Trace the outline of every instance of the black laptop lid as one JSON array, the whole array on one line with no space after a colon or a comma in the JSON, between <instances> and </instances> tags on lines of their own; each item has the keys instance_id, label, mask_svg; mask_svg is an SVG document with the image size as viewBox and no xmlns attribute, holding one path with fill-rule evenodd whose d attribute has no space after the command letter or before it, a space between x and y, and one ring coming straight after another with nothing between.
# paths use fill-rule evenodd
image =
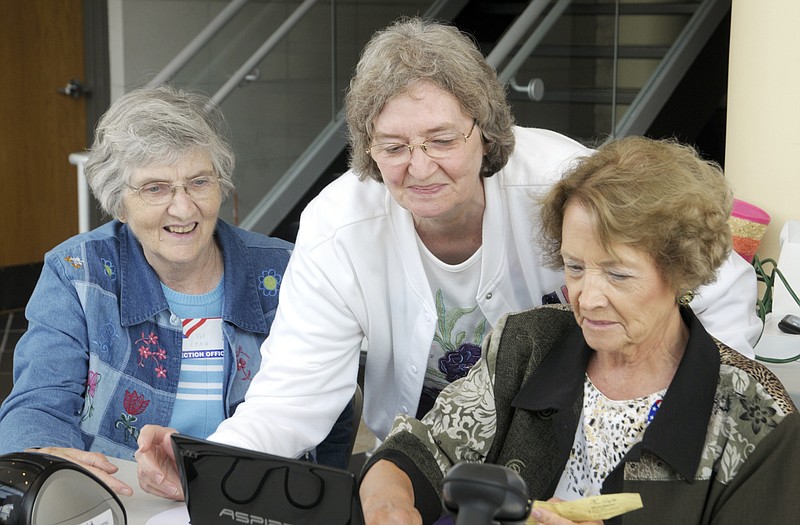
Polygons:
<instances>
[{"instance_id":1,"label":"black laptop lid","mask_svg":"<svg viewBox=\"0 0 800 525\"><path fill-rule=\"evenodd\" d=\"M180 474L191 524L196 525L210 525L244 523L278 525L317 525L323 523L333 525L363 525L363 521L355 476L349 471L331 468L304 461L279 457L178 434L171 436Z\"/></svg>"}]
</instances>

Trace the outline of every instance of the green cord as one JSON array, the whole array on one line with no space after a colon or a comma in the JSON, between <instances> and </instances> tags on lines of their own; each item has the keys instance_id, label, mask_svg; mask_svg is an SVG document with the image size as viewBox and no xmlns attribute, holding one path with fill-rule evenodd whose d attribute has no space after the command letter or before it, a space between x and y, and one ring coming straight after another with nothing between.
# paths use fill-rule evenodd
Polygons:
<instances>
[{"instance_id":1,"label":"green cord","mask_svg":"<svg viewBox=\"0 0 800 525\"><path fill-rule=\"evenodd\" d=\"M772 259L766 259L762 262L756 254L752 263L756 272L757 280L765 284L765 290L761 298L757 299L756 307L758 315L762 322L762 324L766 324L766 315L772 311L773 297L772 295L776 276L781 280L790 295L799 306L800 300L791 287L782 272L778 269L776 261ZM756 355L756 359L767 363L776 364L784 364L800 360L800 354L795 355L787 358L772 358ZM767 264L772 265L772 271L768 273L763 267Z\"/></svg>"}]
</instances>

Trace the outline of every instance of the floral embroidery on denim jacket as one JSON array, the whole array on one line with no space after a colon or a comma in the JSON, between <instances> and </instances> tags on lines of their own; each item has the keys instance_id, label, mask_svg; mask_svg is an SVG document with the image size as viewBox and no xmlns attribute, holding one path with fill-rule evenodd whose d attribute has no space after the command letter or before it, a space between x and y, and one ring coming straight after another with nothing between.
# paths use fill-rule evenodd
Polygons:
<instances>
[{"instance_id":1,"label":"floral embroidery on denim jacket","mask_svg":"<svg viewBox=\"0 0 800 525\"><path fill-rule=\"evenodd\" d=\"M132 393L126 389L123 402L123 406L126 413L121 413L119 420L115 423L115 427L124 430L123 437L126 444L131 436L134 442L138 439L140 429L133 425L137 420L136 416L140 415L145 411L151 401L145 398L144 394L139 395L135 389Z\"/></svg>"},{"instance_id":2,"label":"floral embroidery on denim jacket","mask_svg":"<svg viewBox=\"0 0 800 525\"><path fill-rule=\"evenodd\" d=\"M258 286L264 296L268 297L277 296L282 278L282 275L278 273L273 269L269 269L262 272L259 278Z\"/></svg>"},{"instance_id":3,"label":"floral embroidery on denim jacket","mask_svg":"<svg viewBox=\"0 0 800 525\"><path fill-rule=\"evenodd\" d=\"M99 327L98 334L102 337L92 340L92 345L99 349L101 354L106 354L114 348L115 340L119 339L120 337L114 325L109 321Z\"/></svg>"},{"instance_id":4,"label":"floral embroidery on denim jacket","mask_svg":"<svg viewBox=\"0 0 800 525\"><path fill-rule=\"evenodd\" d=\"M104 258L101 258L101 262L103 267L103 272L106 276L112 280L116 280L116 272L114 264L110 261Z\"/></svg>"},{"instance_id":5,"label":"floral embroidery on denim jacket","mask_svg":"<svg viewBox=\"0 0 800 525\"><path fill-rule=\"evenodd\" d=\"M46 255L40 282L28 303L38 320L27 332L26 351L14 356L26 373L20 375L18 395L34 395L37 400L50 395L42 386L52 384L52 378L30 372L41 355L36 349L61 348L79 358L64 363L64 372L77 379L72 390L57 393L52 400L54 408L74 415L81 424L48 427L49 418L35 414L29 418L18 410L0 409L0 418L15 422L0 434L0 442L7 452L37 446L44 431L62 436L71 446L131 460L136 449L136 430L126 430L129 426L141 428L145 424L169 425L178 380L177 373L181 347L180 332L173 324L156 275L146 261L140 245L127 226L115 220L69 240ZM265 295L257 283L263 270L273 268L276 275L271 288L276 288L291 254L291 243L235 228L219 220L215 234L222 248L226 267L242 269L225 273L226 309L222 328L225 335L225 352L232 356L223 364L226 388L223 401L227 417L241 401L260 365L260 346L267 335L277 307L278 295ZM126 388L129 392L126 411L123 404ZM76 403L75 391L81 394L80 404ZM85 360L78 349L87 351ZM57 329L40 329L49 325Z\"/></svg>"},{"instance_id":6,"label":"floral embroidery on denim jacket","mask_svg":"<svg viewBox=\"0 0 800 525\"><path fill-rule=\"evenodd\" d=\"M96 389L101 379L101 374L91 370L88 370L88 377L86 383L86 389L84 409L81 418L82 422L92 417L94 410L93 402Z\"/></svg>"},{"instance_id":7,"label":"floral embroidery on denim jacket","mask_svg":"<svg viewBox=\"0 0 800 525\"><path fill-rule=\"evenodd\" d=\"M66 256L68 257L64 257L64 260L70 263L75 269L79 269L83 266L83 262L80 257Z\"/></svg>"},{"instance_id":8,"label":"floral embroidery on denim jacket","mask_svg":"<svg viewBox=\"0 0 800 525\"><path fill-rule=\"evenodd\" d=\"M136 340L135 344L142 344L137 348L139 355L139 366L144 368L147 360L152 359L157 364L154 368L157 378L166 378L167 371L159 361L166 360L166 350L159 345L158 337L153 331L147 336L142 332L140 339Z\"/></svg>"},{"instance_id":9,"label":"floral embroidery on denim jacket","mask_svg":"<svg viewBox=\"0 0 800 525\"><path fill-rule=\"evenodd\" d=\"M241 379L245 381L252 380L252 373L250 369L248 364L250 357L242 348L241 346L238 346L236 352L236 363L237 371L241 373L243 377Z\"/></svg>"}]
</instances>

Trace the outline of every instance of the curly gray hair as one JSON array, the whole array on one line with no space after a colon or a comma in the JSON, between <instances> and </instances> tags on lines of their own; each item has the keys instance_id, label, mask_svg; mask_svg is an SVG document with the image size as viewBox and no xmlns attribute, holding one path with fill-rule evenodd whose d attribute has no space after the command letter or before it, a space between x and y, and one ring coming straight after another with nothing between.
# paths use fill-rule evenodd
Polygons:
<instances>
[{"instance_id":1,"label":"curly gray hair","mask_svg":"<svg viewBox=\"0 0 800 525\"><path fill-rule=\"evenodd\" d=\"M189 152L198 149L208 153L215 171L219 177L223 199L233 190L232 176L235 163L235 156L228 137L227 125L217 105L206 95L184 91L170 86L135 89L116 100L99 121L85 168L87 181L104 211L116 219L122 216L123 193L134 169L150 166L174 164Z\"/></svg>"}]
</instances>

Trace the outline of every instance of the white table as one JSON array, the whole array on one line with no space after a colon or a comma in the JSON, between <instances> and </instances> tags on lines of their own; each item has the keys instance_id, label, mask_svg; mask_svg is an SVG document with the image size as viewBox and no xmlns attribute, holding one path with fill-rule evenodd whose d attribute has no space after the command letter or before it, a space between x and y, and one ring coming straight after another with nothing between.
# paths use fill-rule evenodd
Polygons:
<instances>
[{"instance_id":1,"label":"white table","mask_svg":"<svg viewBox=\"0 0 800 525\"><path fill-rule=\"evenodd\" d=\"M172 525L182 525L188 522L179 523L175 518L188 517L184 503L166 499L146 493L139 486L137 477L136 462L109 457L110 461L119 467L119 471L114 476L123 481L133 488L134 492L133 496L118 496L126 511L128 525L147 525L149 521L151 525L162 523L168 523ZM159 520L161 513L170 512L166 516L172 517L169 521Z\"/></svg>"},{"instance_id":2,"label":"white table","mask_svg":"<svg viewBox=\"0 0 800 525\"><path fill-rule=\"evenodd\" d=\"M800 354L800 335L787 334L779 330L778 323L784 314L769 313L766 318L763 332L759 341L755 347L755 354L768 358L783 359L790 358ZM787 363L764 363L781 381L796 405L800 407L800 360Z\"/></svg>"}]
</instances>

